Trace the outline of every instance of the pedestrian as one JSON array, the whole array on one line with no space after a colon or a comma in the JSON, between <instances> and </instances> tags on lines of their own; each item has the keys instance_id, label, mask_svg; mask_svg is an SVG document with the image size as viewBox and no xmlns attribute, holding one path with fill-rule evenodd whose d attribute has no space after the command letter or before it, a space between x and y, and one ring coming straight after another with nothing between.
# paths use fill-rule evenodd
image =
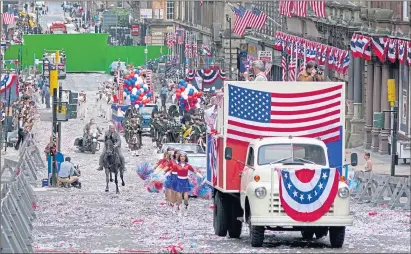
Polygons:
<instances>
[{"instance_id":1,"label":"pedestrian","mask_svg":"<svg viewBox=\"0 0 411 254\"><path fill-rule=\"evenodd\" d=\"M265 67L264 62L260 60L257 60L252 63L252 67L255 78L254 81L268 81L268 80L265 74Z\"/></svg>"},{"instance_id":2,"label":"pedestrian","mask_svg":"<svg viewBox=\"0 0 411 254\"><path fill-rule=\"evenodd\" d=\"M369 152L365 152L364 157L365 160L364 169L361 171L366 172L371 172L372 170L372 163L370 158L370 154Z\"/></svg>"},{"instance_id":3,"label":"pedestrian","mask_svg":"<svg viewBox=\"0 0 411 254\"><path fill-rule=\"evenodd\" d=\"M86 95L82 89L81 92L80 91L78 100L79 112L79 116L81 120L85 119L86 117L86 104L85 106L86 100Z\"/></svg>"},{"instance_id":4,"label":"pedestrian","mask_svg":"<svg viewBox=\"0 0 411 254\"><path fill-rule=\"evenodd\" d=\"M168 89L166 85L167 84L163 84L161 90L161 100L162 106L161 104L162 110L164 110L165 113L166 111L166 104Z\"/></svg>"}]
</instances>

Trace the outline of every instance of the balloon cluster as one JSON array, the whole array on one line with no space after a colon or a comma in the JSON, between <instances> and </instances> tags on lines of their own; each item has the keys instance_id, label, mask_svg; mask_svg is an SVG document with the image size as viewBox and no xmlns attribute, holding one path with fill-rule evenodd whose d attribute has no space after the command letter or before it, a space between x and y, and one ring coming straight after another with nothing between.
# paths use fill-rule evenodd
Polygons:
<instances>
[{"instance_id":1,"label":"balloon cluster","mask_svg":"<svg viewBox=\"0 0 411 254\"><path fill-rule=\"evenodd\" d=\"M163 159L161 159L157 164L155 168L145 180L145 186L148 191L152 193L158 193L163 189L165 178L165 170L167 169L168 165L168 164L167 160Z\"/></svg>"},{"instance_id":2,"label":"balloon cluster","mask_svg":"<svg viewBox=\"0 0 411 254\"><path fill-rule=\"evenodd\" d=\"M140 74L139 70L135 70L135 72L132 72L124 77L124 83L123 87L124 91L124 96L131 101L131 103L136 105L137 108L145 106L146 104L150 102L151 98L153 95L152 91L149 91L149 88L147 84L143 84L143 79L138 75Z\"/></svg>"},{"instance_id":3,"label":"balloon cluster","mask_svg":"<svg viewBox=\"0 0 411 254\"><path fill-rule=\"evenodd\" d=\"M180 107L185 110L188 111L191 109L199 108L202 94L202 91L198 91L193 85L188 83L184 80L180 80L178 86L176 90L176 97L179 101L180 103Z\"/></svg>"},{"instance_id":4,"label":"balloon cluster","mask_svg":"<svg viewBox=\"0 0 411 254\"><path fill-rule=\"evenodd\" d=\"M139 177L143 180L147 180L149 177L154 171L154 169L151 164L147 162L144 162L137 165L137 173Z\"/></svg>"}]
</instances>

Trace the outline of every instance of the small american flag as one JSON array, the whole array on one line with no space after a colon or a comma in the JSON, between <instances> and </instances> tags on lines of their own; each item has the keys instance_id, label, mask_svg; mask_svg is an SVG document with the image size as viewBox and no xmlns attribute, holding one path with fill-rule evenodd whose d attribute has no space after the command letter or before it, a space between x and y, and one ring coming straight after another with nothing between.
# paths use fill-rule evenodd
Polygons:
<instances>
[{"instance_id":1,"label":"small american flag","mask_svg":"<svg viewBox=\"0 0 411 254\"><path fill-rule=\"evenodd\" d=\"M14 14L10 13L4 13L2 14L3 22L6 25L13 24L15 23L15 19Z\"/></svg>"},{"instance_id":2,"label":"small american flag","mask_svg":"<svg viewBox=\"0 0 411 254\"><path fill-rule=\"evenodd\" d=\"M241 87L233 85L228 85L228 113L227 142L242 141L247 143L240 147L247 150L248 143L253 139L264 137L282 137L291 135L301 137L319 138L326 143L337 141L341 139L341 101L342 85L337 85L318 90L294 93L273 93L260 91Z\"/></svg>"},{"instance_id":3,"label":"small american flag","mask_svg":"<svg viewBox=\"0 0 411 254\"><path fill-rule=\"evenodd\" d=\"M250 25L251 20L253 15L251 11L248 10L242 6L238 6L240 7L238 8L233 7L232 9L236 17L233 30L234 33L240 36L243 36L246 30Z\"/></svg>"},{"instance_id":4,"label":"small american flag","mask_svg":"<svg viewBox=\"0 0 411 254\"><path fill-rule=\"evenodd\" d=\"M309 1L309 4L310 6L313 10L314 14L318 17L326 17L326 13L325 2L324 0L320 1Z\"/></svg>"},{"instance_id":5,"label":"small american flag","mask_svg":"<svg viewBox=\"0 0 411 254\"><path fill-rule=\"evenodd\" d=\"M287 56L284 50L282 53L282 60L281 64L282 72L282 81L288 81L286 80L287 68Z\"/></svg>"},{"instance_id":6,"label":"small american flag","mask_svg":"<svg viewBox=\"0 0 411 254\"><path fill-rule=\"evenodd\" d=\"M263 28L266 22L267 18L268 17L266 13L262 12L258 9L254 7L252 11L252 17L250 22L250 26L254 28L261 29Z\"/></svg>"},{"instance_id":7,"label":"small american flag","mask_svg":"<svg viewBox=\"0 0 411 254\"><path fill-rule=\"evenodd\" d=\"M296 73L295 73L296 71L297 59L292 57L291 58L288 68L289 76L289 81L295 81L296 79Z\"/></svg>"}]
</instances>

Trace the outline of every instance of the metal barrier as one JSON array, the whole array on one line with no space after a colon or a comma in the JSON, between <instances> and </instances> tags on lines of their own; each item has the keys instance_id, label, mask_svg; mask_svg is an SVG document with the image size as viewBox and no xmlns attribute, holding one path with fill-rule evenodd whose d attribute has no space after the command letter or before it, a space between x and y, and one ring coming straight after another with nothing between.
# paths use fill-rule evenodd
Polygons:
<instances>
[{"instance_id":1,"label":"metal barrier","mask_svg":"<svg viewBox=\"0 0 411 254\"><path fill-rule=\"evenodd\" d=\"M411 177L390 176L365 172L355 172L354 179L358 183L359 187L357 192L353 192L352 195L355 200L361 203L368 202L375 206L383 204L388 205L392 209L397 208L401 208L407 211L411 210Z\"/></svg>"},{"instance_id":2,"label":"metal barrier","mask_svg":"<svg viewBox=\"0 0 411 254\"><path fill-rule=\"evenodd\" d=\"M41 169L43 173L46 168L43 162L38 148L30 141L25 141L20 149L19 161L4 159L4 164L0 174L1 180L1 253L33 253L32 240L32 236L33 222L36 217L35 211L37 207L36 196L33 190L32 186L36 186L38 182L37 174Z\"/></svg>"}]
</instances>

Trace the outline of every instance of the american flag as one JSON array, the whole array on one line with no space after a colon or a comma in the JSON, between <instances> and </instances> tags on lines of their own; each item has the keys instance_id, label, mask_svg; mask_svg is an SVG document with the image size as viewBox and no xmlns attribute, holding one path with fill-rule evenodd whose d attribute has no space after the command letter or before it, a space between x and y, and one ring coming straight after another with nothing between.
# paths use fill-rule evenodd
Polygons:
<instances>
[{"instance_id":1,"label":"american flag","mask_svg":"<svg viewBox=\"0 0 411 254\"><path fill-rule=\"evenodd\" d=\"M324 0L320 1L309 1L309 4L312 9L313 9L314 13L317 17L326 17L326 13L325 2Z\"/></svg>"},{"instance_id":2,"label":"american flag","mask_svg":"<svg viewBox=\"0 0 411 254\"><path fill-rule=\"evenodd\" d=\"M310 90L305 92L285 93L277 93L265 92L241 87L233 85L228 85L228 115L227 138L227 146L233 147L229 143L235 143L239 141L242 145L237 145L235 148L247 149L248 142L254 139L264 137L284 137L290 135L300 137L319 138L327 144L333 142L341 140L341 100L343 85L337 85L317 90Z\"/></svg>"},{"instance_id":3,"label":"american flag","mask_svg":"<svg viewBox=\"0 0 411 254\"><path fill-rule=\"evenodd\" d=\"M293 13L297 16L306 17L307 3L306 1L295 1L293 4L294 8L293 9Z\"/></svg>"},{"instance_id":4,"label":"american flag","mask_svg":"<svg viewBox=\"0 0 411 254\"><path fill-rule=\"evenodd\" d=\"M232 11L233 11L236 17L233 30L234 33L240 36L243 36L246 30L246 28L250 26L250 24L253 15L251 11L248 10L242 6L239 6L239 8L232 7Z\"/></svg>"},{"instance_id":5,"label":"american flag","mask_svg":"<svg viewBox=\"0 0 411 254\"><path fill-rule=\"evenodd\" d=\"M166 43L168 48L171 48L174 44L173 35L170 33L167 34Z\"/></svg>"},{"instance_id":6,"label":"american flag","mask_svg":"<svg viewBox=\"0 0 411 254\"><path fill-rule=\"evenodd\" d=\"M250 26L254 28L261 29L263 28L266 22L267 18L268 17L266 13L262 12L258 9L254 7L252 11L252 18L250 22Z\"/></svg>"},{"instance_id":7,"label":"american flag","mask_svg":"<svg viewBox=\"0 0 411 254\"><path fill-rule=\"evenodd\" d=\"M280 14L285 16L290 17L292 16L293 8L293 1L281 1L279 2Z\"/></svg>"},{"instance_id":8,"label":"american flag","mask_svg":"<svg viewBox=\"0 0 411 254\"><path fill-rule=\"evenodd\" d=\"M282 53L282 60L281 64L282 70L282 81L288 81L286 80L287 68L287 56L284 50Z\"/></svg>"},{"instance_id":9,"label":"american flag","mask_svg":"<svg viewBox=\"0 0 411 254\"><path fill-rule=\"evenodd\" d=\"M298 76L298 75L304 71L305 69L305 63L306 62L302 61L300 63L297 78Z\"/></svg>"},{"instance_id":10,"label":"american flag","mask_svg":"<svg viewBox=\"0 0 411 254\"><path fill-rule=\"evenodd\" d=\"M182 45L184 44L184 28L177 28L176 30L177 44Z\"/></svg>"},{"instance_id":11,"label":"american flag","mask_svg":"<svg viewBox=\"0 0 411 254\"><path fill-rule=\"evenodd\" d=\"M14 14L10 13L3 13L2 16L3 20L3 24L7 25L12 24L16 23L15 22L15 19Z\"/></svg>"},{"instance_id":12,"label":"american flag","mask_svg":"<svg viewBox=\"0 0 411 254\"><path fill-rule=\"evenodd\" d=\"M295 81L296 79L296 75L295 71L296 73L297 60L296 58L292 56L288 67L289 77L289 81Z\"/></svg>"}]
</instances>

